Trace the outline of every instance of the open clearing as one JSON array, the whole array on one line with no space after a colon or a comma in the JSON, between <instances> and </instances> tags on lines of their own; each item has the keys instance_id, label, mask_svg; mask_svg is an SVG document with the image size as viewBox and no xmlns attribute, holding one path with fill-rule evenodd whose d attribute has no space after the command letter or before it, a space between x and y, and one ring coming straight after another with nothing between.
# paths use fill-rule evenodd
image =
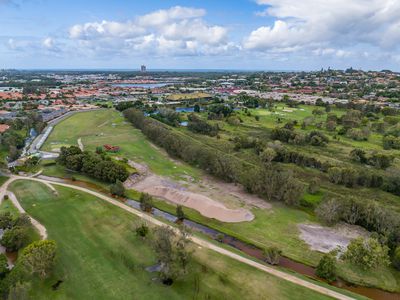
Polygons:
<instances>
[{"instance_id":1,"label":"open clearing","mask_svg":"<svg viewBox=\"0 0 400 300\"><path fill-rule=\"evenodd\" d=\"M53 275L45 281L34 281L32 299L201 299L329 299L321 295L274 277L208 250L196 248L190 274L182 280L176 282L169 288L153 280L156 274L147 272L145 268L156 263L155 256L148 243L135 235L132 228L140 222L138 218L93 196L67 188L55 187L60 195L56 198L52 191L41 183L22 180L12 183L11 188L27 212L47 227L50 239L56 240L59 254L57 264ZM54 290L50 287L59 280L64 280L58 290Z\"/></svg>"},{"instance_id":2,"label":"open clearing","mask_svg":"<svg viewBox=\"0 0 400 300\"><path fill-rule=\"evenodd\" d=\"M334 227L328 227L312 224L299 224L298 226L301 232L301 238L309 245L311 249L325 253L329 252L333 250L338 249L342 252L344 252L351 240L360 237L368 237L368 232L361 227L357 226L353 226L346 224L339 224Z\"/></svg>"}]
</instances>

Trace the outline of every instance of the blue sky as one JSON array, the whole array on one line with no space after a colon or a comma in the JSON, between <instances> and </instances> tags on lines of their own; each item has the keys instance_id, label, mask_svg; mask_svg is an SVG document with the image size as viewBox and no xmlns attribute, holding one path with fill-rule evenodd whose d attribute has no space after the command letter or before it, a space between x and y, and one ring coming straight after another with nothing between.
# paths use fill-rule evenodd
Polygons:
<instances>
[{"instance_id":1,"label":"blue sky","mask_svg":"<svg viewBox=\"0 0 400 300\"><path fill-rule=\"evenodd\" d=\"M218 69L303 70L311 70L330 67L337 68L353 67L367 69L384 69L400 70L400 1L383 0L274 0L163 1L105 0L101 1L53 0L0 0L0 68L115 68L134 69L144 62L150 69Z\"/></svg>"}]
</instances>

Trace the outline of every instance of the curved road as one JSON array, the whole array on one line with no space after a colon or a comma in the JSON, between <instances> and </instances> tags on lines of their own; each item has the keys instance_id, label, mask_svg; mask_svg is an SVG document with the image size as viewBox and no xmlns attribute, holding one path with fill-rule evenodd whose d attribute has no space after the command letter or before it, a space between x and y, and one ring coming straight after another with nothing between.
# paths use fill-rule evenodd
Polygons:
<instances>
[{"instance_id":1,"label":"curved road","mask_svg":"<svg viewBox=\"0 0 400 300\"><path fill-rule=\"evenodd\" d=\"M254 267L260 270L293 283L310 289L317 292L330 297L342 300L353 300L354 298L347 296L333 290L323 287L290 274L281 271L275 268L259 263L216 245L204 239L193 236L191 238L192 242L200 246L207 248L241 262ZM152 216L141 211L137 210L101 193L84 188L79 186L42 179L30 177L25 177L12 175L0 188L0 199L2 199L5 194L10 183L19 179L36 181L41 183L61 186L81 191L92 195L137 216L157 226L167 226L176 231L178 229L157 219Z\"/></svg>"}]
</instances>

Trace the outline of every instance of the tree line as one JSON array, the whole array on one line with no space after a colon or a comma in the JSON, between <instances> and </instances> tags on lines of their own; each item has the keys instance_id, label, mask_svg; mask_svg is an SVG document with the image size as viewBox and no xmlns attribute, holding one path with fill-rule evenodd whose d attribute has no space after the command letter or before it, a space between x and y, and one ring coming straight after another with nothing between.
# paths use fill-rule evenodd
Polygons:
<instances>
[{"instance_id":1,"label":"tree line","mask_svg":"<svg viewBox=\"0 0 400 300\"><path fill-rule=\"evenodd\" d=\"M109 156L86 151L82 152L80 148L76 146L71 146L69 147L61 147L60 155L57 159L57 163L71 170L83 173L95 178L106 182L115 183L118 181L123 182L128 178L129 174L125 167L111 160Z\"/></svg>"},{"instance_id":2,"label":"tree line","mask_svg":"<svg viewBox=\"0 0 400 300\"><path fill-rule=\"evenodd\" d=\"M139 129L152 141L156 144L162 147L171 155L179 158L206 171L210 174L228 182L236 182L242 184L248 191L259 195L269 200L282 201L289 204L297 204L303 193L303 185L296 180L292 173L281 169L276 166L255 165L234 156L207 146L192 138L174 130L152 118L146 118L141 111L133 109L124 110L124 115L135 127Z\"/></svg>"}]
</instances>

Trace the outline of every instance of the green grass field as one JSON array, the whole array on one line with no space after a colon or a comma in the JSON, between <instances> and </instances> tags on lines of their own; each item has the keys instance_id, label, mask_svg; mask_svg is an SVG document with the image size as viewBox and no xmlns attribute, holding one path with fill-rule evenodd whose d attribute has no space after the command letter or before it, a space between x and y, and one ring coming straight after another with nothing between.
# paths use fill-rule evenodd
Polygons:
<instances>
[{"instance_id":1,"label":"green grass field","mask_svg":"<svg viewBox=\"0 0 400 300\"><path fill-rule=\"evenodd\" d=\"M196 179L199 175L200 171L193 168L186 164L169 159L168 156L147 141L143 134L126 122L121 114L114 110L108 109L95 111L78 113L56 125L50 136L42 148L44 151L53 151L58 149L62 146L77 145L77 141L80 137L85 148L94 151L97 146L102 146L108 144L119 146L121 149L119 153L114 154L114 156L125 157L133 160L146 162L152 171L158 174L169 176L182 180L182 175L189 175Z\"/></svg>"},{"instance_id":2,"label":"green grass field","mask_svg":"<svg viewBox=\"0 0 400 300\"><path fill-rule=\"evenodd\" d=\"M132 228L140 222L135 216L90 195L65 188L57 187L59 195L55 196L44 184L20 180L13 183L11 187L28 213L46 226L50 239L54 239L58 246L58 258L55 270L50 278L42 282L34 281L32 299L327 299L311 291L281 280L257 270L207 250L196 248L188 277L174 283L170 288L152 280L157 275L146 272L143 268L156 264L156 259L148 243L135 235ZM64 280L59 289L54 290L50 287L59 280Z\"/></svg>"}]
</instances>

